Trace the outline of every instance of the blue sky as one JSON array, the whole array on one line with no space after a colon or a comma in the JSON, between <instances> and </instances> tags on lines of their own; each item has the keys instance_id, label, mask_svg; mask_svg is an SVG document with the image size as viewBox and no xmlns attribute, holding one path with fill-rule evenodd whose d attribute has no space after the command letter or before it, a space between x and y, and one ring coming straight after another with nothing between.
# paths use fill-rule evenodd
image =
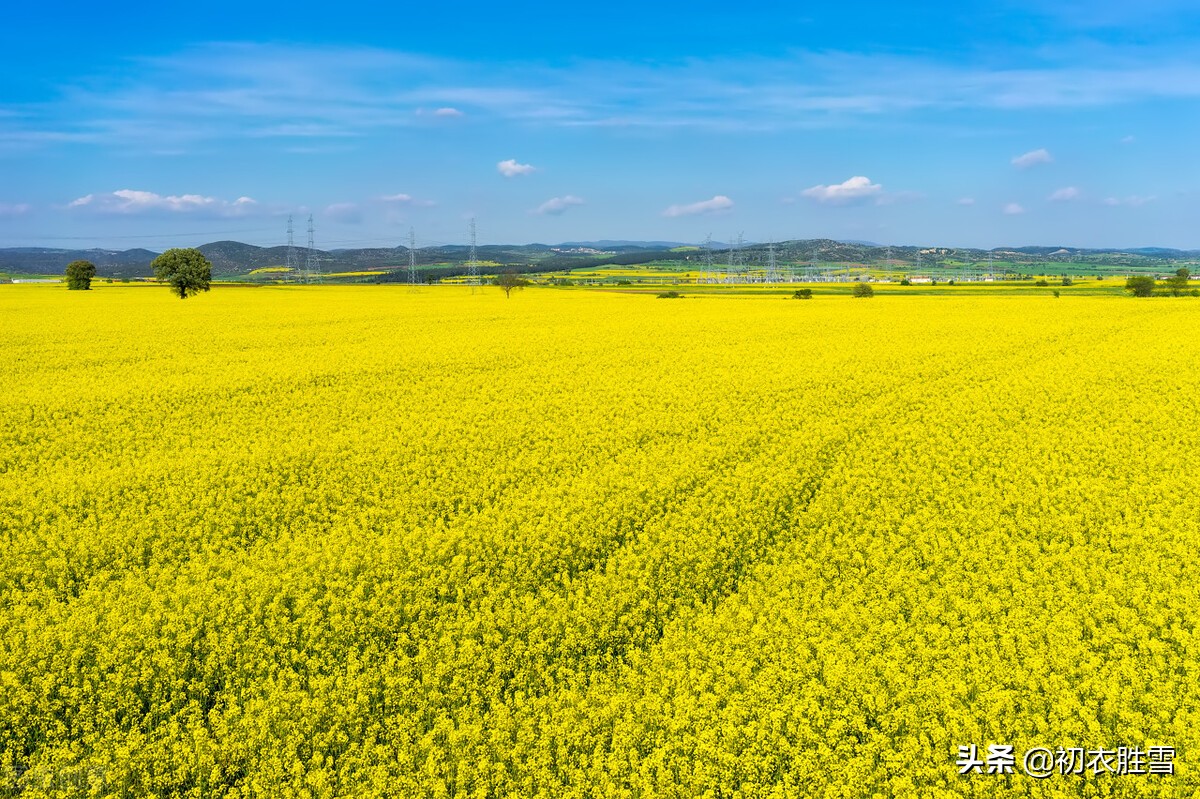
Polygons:
<instances>
[{"instance_id":1,"label":"blue sky","mask_svg":"<svg viewBox=\"0 0 1200 799\"><path fill-rule=\"evenodd\" d=\"M318 247L395 246L414 228L419 244L465 243L470 217L476 217L480 242L528 243L608 238L688 241L827 237L904 244L988 247L1025 244L1200 247L1200 166L1195 145L1200 113L1200 7L1188 2L1036 2L676 4L617 1L588 8L566 4L233 4L70 4L10 8L0 39L0 246L141 246L158 250L226 238L267 245L284 243L287 215L295 215L298 243L311 213Z\"/></svg>"}]
</instances>

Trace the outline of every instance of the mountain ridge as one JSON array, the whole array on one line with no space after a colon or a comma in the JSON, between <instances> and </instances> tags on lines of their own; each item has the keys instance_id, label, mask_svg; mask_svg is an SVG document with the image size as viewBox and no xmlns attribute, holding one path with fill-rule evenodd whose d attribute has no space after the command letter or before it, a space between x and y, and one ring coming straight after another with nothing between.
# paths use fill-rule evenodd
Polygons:
<instances>
[{"instance_id":1,"label":"mountain ridge","mask_svg":"<svg viewBox=\"0 0 1200 799\"><path fill-rule=\"evenodd\" d=\"M1114 266L1153 266L1200 258L1200 251L1157 247L1117 248L1078 248L1047 246L998 247L993 249L883 245L825 239L802 239L773 243L778 259L794 262L880 263L887 258L920 267L961 260L981 262L993 259L1026 263L1098 263ZM610 264L632 265L654 261L690 261L704 258L699 245L684 245L677 242L600 239L557 244L479 245L475 257L487 267L502 264L525 272L554 271ZM0 247L0 273L61 275L70 261L84 259L95 263L101 276L123 278L151 276L150 264L159 253L146 249ZM214 277L245 277L258 270L286 266L289 249L285 246L266 247L229 240L203 244L197 248L213 263ZM409 266L409 251L405 246L312 250L313 263L324 273L401 270ZM443 245L415 249L415 264L451 275L464 270L471 249L465 245ZM769 244L759 243L743 246L738 253L744 263L766 260ZM291 251L297 268L308 263L309 249L295 246ZM712 248L714 262L722 263L731 256L728 245Z\"/></svg>"}]
</instances>

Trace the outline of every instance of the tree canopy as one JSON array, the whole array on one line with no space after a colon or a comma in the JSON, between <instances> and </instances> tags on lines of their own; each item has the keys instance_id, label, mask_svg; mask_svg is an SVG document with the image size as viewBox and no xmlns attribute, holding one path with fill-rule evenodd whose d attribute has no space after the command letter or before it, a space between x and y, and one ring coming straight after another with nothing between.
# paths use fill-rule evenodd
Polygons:
<instances>
[{"instance_id":1,"label":"tree canopy","mask_svg":"<svg viewBox=\"0 0 1200 799\"><path fill-rule=\"evenodd\" d=\"M97 270L94 264L86 260L77 260L68 264L65 271L67 286L69 290L90 290L91 279L96 275Z\"/></svg>"},{"instance_id":2,"label":"tree canopy","mask_svg":"<svg viewBox=\"0 0 1200 799\"><path fill-rule=\"evenodd\" d=\"M530 284L528 280L521 277L517 274L513 272L504 272L496 277L493 282L503 290L507 298L511 295L511 291L515 288L522 288Z\"/></svg>"},{"instance_id":3,"label":"tree canopy","mask_svg":"<svg viewBox=\"0 0 1200 799\"><path fill-rule=\"evenodd\" d=\"M1149 297L1153 295L1156 283L1154 277L1145 275L1140 275L1129 277L1126 282L1125 289L1129 291L1136 297Z\"/></svg>"},{"instance_id":4,"label":"tree canopy","mask_svg":"<svg viewBox=\"0 0 1200 799\"><path fill-rule=\"evenodd\" d=\"M182 299L210 289L211 273L211 264L199 250L191 248L177 248L168 250L157 257L151 265L158 280L170 284L172 290Z\"/></svg>"},{"instance_id":5,"label":"tree canopy","mask_svg":"<svg viewBox=\"0 0 1200 799\"><path fill-rule=\"evenodd\" d=\"M1190 275L1190 270L1186 267L1177 268L1175 275L1167 280L1168 287L1173 296L1181 296L1187 289L1189 285Z\"/></svg>"}]
</instances>

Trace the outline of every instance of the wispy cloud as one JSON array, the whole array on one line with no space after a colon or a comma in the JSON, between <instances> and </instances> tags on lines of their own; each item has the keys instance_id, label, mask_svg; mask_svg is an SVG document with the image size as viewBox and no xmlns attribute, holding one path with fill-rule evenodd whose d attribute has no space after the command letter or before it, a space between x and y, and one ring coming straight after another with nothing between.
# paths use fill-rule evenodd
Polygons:
<instances>
[{"instance_id":1,"label":"wispy cloud","mask_svg":"<svg viewBox=\"0 0 1200 799\"><path fill-rule=\"evenodd\" d=\"M1081 198L1082 192L1076 187L1063 187L1051 193L1047 199L1052 202L1064 202L1077 200Z\"/></svg>"},{"instance_id":2,"label":"wispy cloud","mask_svg":"<svg viewBox=\"0 0 1200 799\"><path fill-rule=\"evenodd\" d=\"M971 197L961 197L957 202L958 205L963 206L974 206L976 203L975 199Z\"/></svg>"},{"instance_id":3,"label":"wispy cloud","mask_svg":"<svg viewBox=\"0 0 1200 799\"><path fill-rule=\"evenodd\" d=\"M398 205L417 207L432 207L437 204L431 200L416 198L406 193L396 193L398 194L385 195L378 198L381 202Z\"/></svg>"},{"instance_id":4,"label":"wispy cloud","mask_svg":"<svg viewBox=\"0 0 1200 799\"><path fill-rule=\"evenodd\" d=\"M715 213L729 210L734 206L734 202L728 197L723 195L716 195L708 200L685 204L672 205L663 211L663 216L671 218Z\"/></svg>"},{"instance_id":5,"label":"wispy cloud","mask_svg":"<svg viewBox=\"0 0 1200 799\"><path fill-rule=\"evenodd\" d=\"M533 210L533 213L543 215L560 215L570 208L576 206L585 204L584 200L578 197L571 195L566 195L561 197L554 197L548 200Z\"/></svg>"},{"instance_id":6,"label":"wispy cloud","mask_svg":"<svg viewBox=\"0 0 1200 799\"><path fill-rule=\"evenodd\" d=\"M537 62L487 62L423 56L377 48L242 44L205 44L162 57L141 59L133 72L114 78L93 75L37 106L13 107L0 120L0 145L25 147L88 143L173 147L192 142L225 138L338 139L419 124L422 118L467 116L539 126L571 126L764 130L859 124L923 111L1020 110L1108 107L1166 99L1200 99L1200 57L1122 50L1092 52L1087 60L1073 58L1069 49L1028 53L1019 66L968 67L939 58L826 51L795 51L784 56L697 59L651 63L612 59L579 60L553 68Z\"/></svg>"},{"instance_id":7,"label":"wispy cloud","mask_svg":"<svg viewBox=\"0 0 1200 799\"><path fill-rule=\"evenodd\" d=\"M22 216L28 213L32 210L32 206L26 203L10 204L0 203L0 217L11 217Z\"/></svg>"},{"instance_id":8,"label":"wispy cloud","mask_svg":"<svg viewBox=\"0 0 1200 799\"><path fill-rule=\"evenodd\" d=\"M251 198L242 196L232 202L199 194L163 195L147 191L124 189L110 193L90 194L78 198L67 204L68 209L101 213L132 214L158 212L203 214L221 216L234 216L246 214L258 209L258 203Z\"/></svg>"},{"instance_id":9,"label":"wispy cloud","mask_svg":"<svg viewBox=\"0 0 1200 799\"><path fill-rule=\"evenodd\" d=\"M1011 202L1004 205L1002 209L1002 214L1011 216L1020 215L1025 213L1025 208L1017 202Z\"/></svg>"},{"instance_id":10,"label":"wispy cloud","mask_svg":"<svg viewBox=\"0 0 1200 799\"><path fill-rule=\"evenodd\" d=\"M1011 163L1019 169L1027 169L1041 164L1045 164L1053 162L1053 158L1046 148L1040 148L1012 158Z\"/></svg>"},{"instance_id":11,"label":"wispy cloud","mask_svg":"<svg viewBox=\"0 0 1200 799\"><path fill-rule=\"evenodd\" d=\"M361 224L364 220L364 214L362 209L357 203L343 202L328 205L324 210L323 215L330 220L344 224Z\"/></svg>"},{"instance_id":12,"label":"wispy cloud","mask_svg":"<svg viewBox=\"0 0 1200 799\"><path fill-rule=\"evenodd\" d=\"M1117 206L1140 207L1152 202L1158 199L1154 196L1147 196L1133 195L1124 198L1110 197L1103 200L1104 205L1116 207Z\"/></svg>"},{"instance_id":13,"label":"wispy cloud","mask_svg":"<svg viewBox=\"0 0 1200 799\"><path fill-rule=\"evenodd\" d=\"M531 174L537 168L530 164L523 164L519 163L514 159L508 159L498 162L497 167L498 172L507 178Z\"/></svg>"},{"instance_id":14,"label":"wispy cloud","mask_svg":"<svg viewBox=\"0 0 1200 799\"><path fill-rule=\"evenodd\" d=\"M822 203L842 205L880 197L883 191L882 184L873 183L866 176L854 176L839 184L828 185L820 184L801 191L802 195Z\"/></svg>"}]
</instances>

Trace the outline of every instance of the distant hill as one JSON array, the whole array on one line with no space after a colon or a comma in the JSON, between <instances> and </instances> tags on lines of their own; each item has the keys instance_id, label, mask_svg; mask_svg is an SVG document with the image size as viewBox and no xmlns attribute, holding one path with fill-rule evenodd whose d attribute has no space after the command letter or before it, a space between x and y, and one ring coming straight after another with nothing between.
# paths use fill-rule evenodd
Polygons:
<instances>
[{"instance_id":1,"label":"distant hill","mask_svg":"<svg viewBox=\"0 0 1200 799\"><path fill-rule=\"evenodd\" d=\"M599 241L567 242L556 245L561 248L567 248L584 247L612 251L659 250L667 250L682 246L690 246L685 242L615 240L597 240Z\"/></svg>"},{"instance_id":2,"label":"distant hill","mask_svg":"<svg viewBox=\"0 0 1200 799\"><path fill-rule=\"evenodd\" d=\"M1200 251L1150 247L1110 250L1041 246L983 249L877 245L864 242L809 239L776 242L772 245L747 243L738 251L741 262L752 266L768 262L768 246L773 246L777 260L787 263L879 263L890 257L895 266L909 265L923 269L954 263L996 261L1031 265L1084 263L1113 268L1174 269L1173 262L1200 260ZM656 262L701 262L705 257L701 248L668 241L598 240L557 244L483 245L477 248L477 258L495 270L494 263L519 272L563 271L607 265L635 265ZM19 274L62 274L70 262L81 258L96 263L100 277L134 278L152 275L150 264L158 253L141 248L128 250L33 248L0 248L0 272ZM217 279L273 280L279 272L254 272L287 264L288 252L285 246L264 247L233 241L216 241L197 248L212 262ZM410 256L406 247L312 250L312 259L324 274L343 272L394 272L394 276L378 279L404 279ZM470 249L462 244L419 248L414 255L417 266L432 278L464 274ZM728 245L714 244L711 255L716 264L730 258ZM303 267L310 255L306 247L292 249L296 264Z\"/></svg>"},{"instance_id":3,"label":"distant hill","mask_svg":"<svg viewBox=\"0 0 1200 799\"><path fill-rule=\"evenodd\" d=\"M99 272L106 275L123 277L146 276L152 274L148 264L159 254L145 249L118 250L94 249L76 250L45 248L0 248L0 271L15 273L38 274L63 274L68 264L76 260L88 260L95 264Z\"/></svg>"}]
</instances>

